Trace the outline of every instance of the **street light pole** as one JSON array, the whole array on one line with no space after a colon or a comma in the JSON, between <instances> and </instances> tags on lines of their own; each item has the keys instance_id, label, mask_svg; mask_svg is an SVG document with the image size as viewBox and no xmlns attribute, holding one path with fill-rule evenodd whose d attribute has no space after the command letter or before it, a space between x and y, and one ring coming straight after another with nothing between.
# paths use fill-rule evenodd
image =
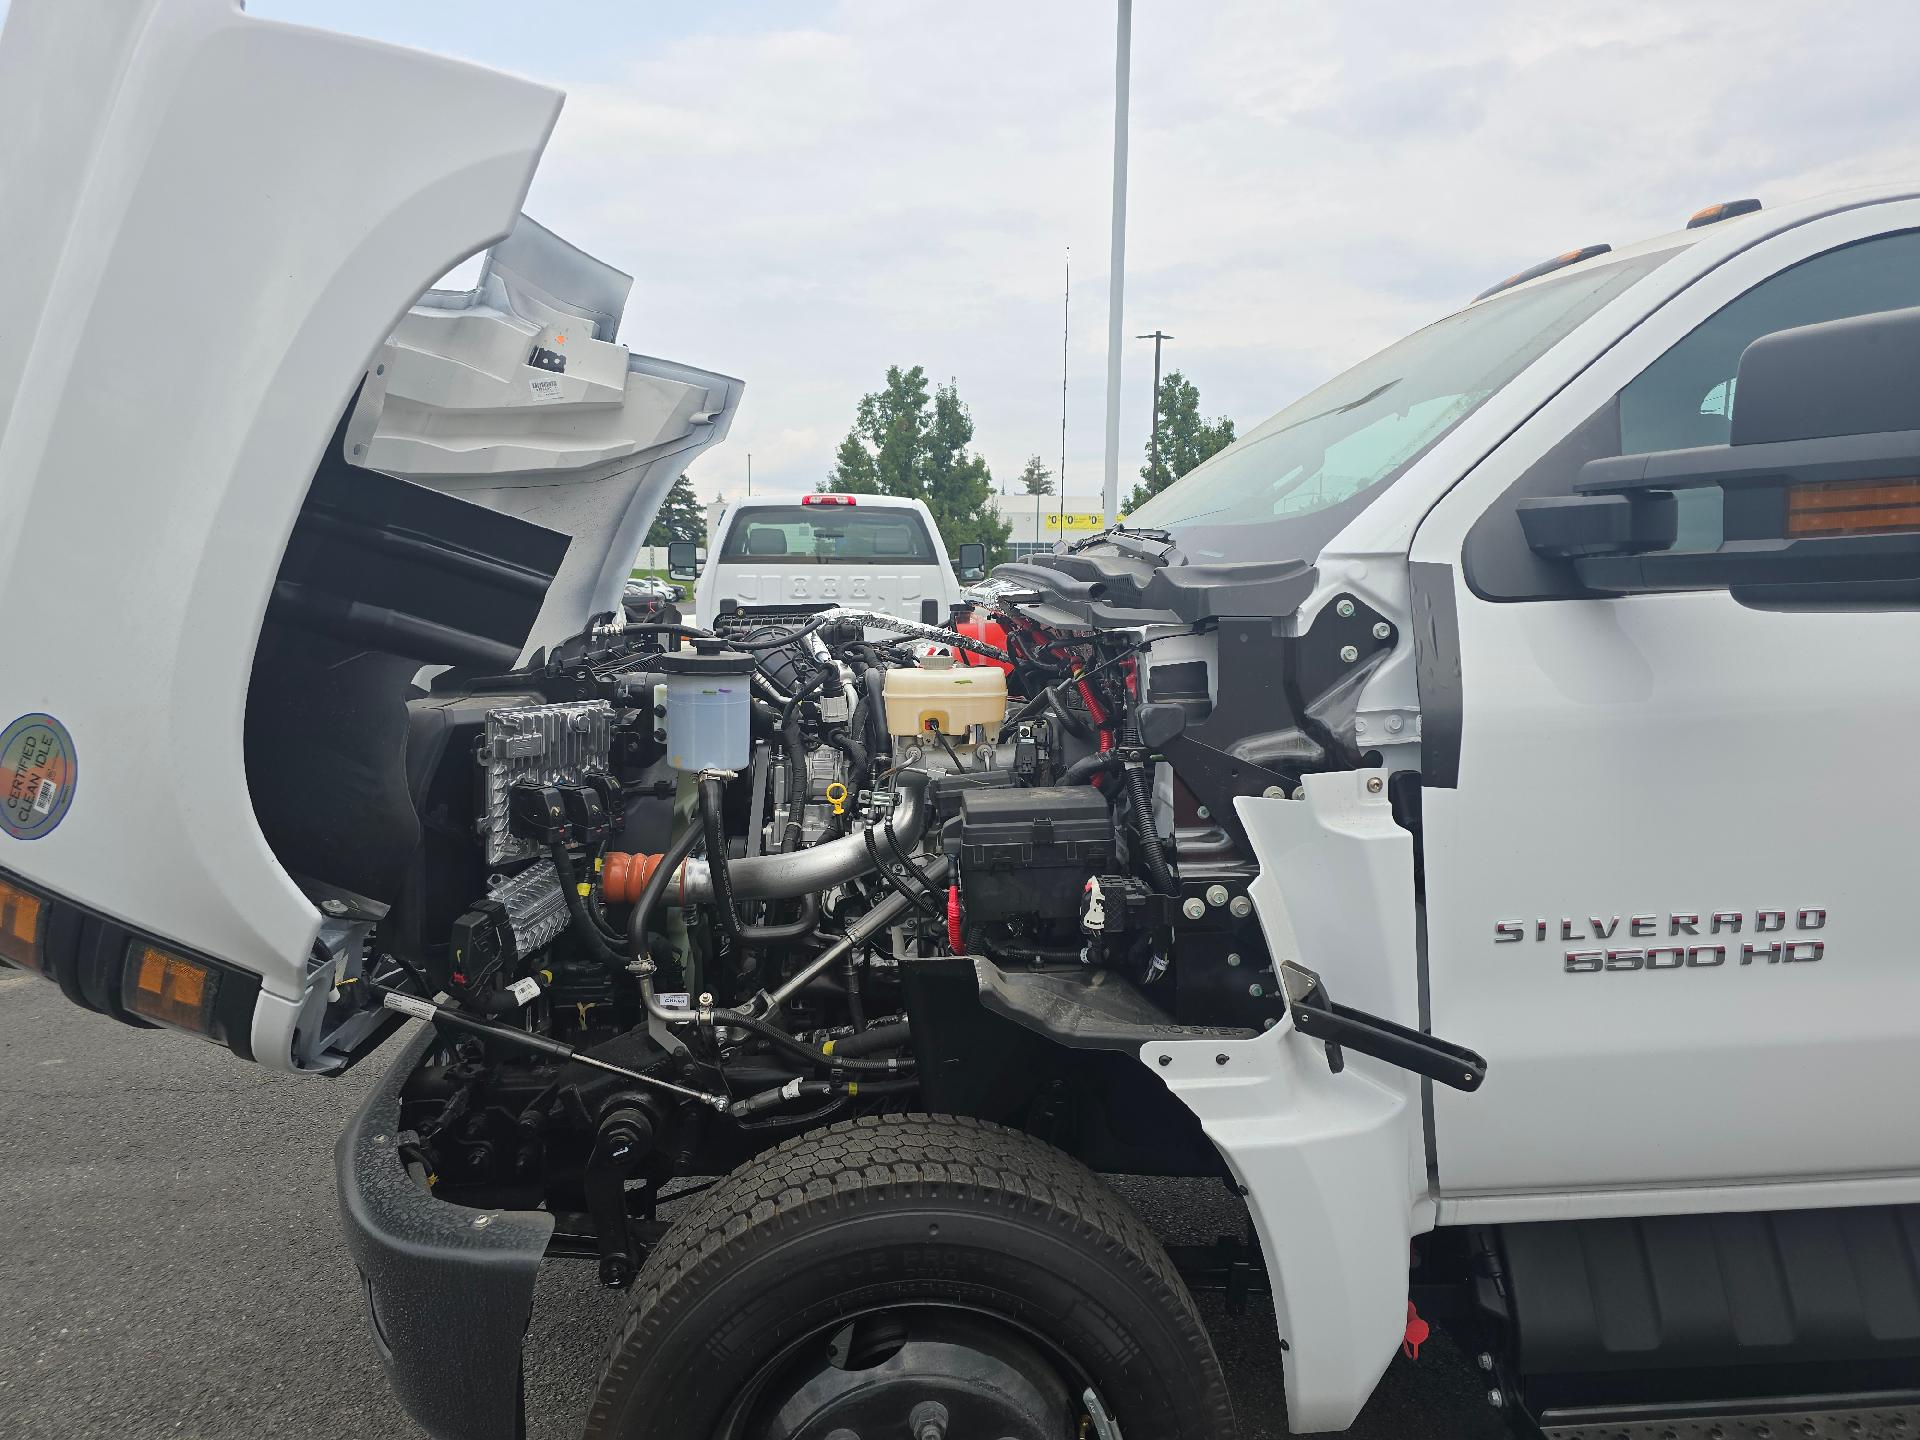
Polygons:
<instances>
[{"instance_id":1,"label":"street light pole","mask_svg":"<svg viewBox=\"0 0 1920 1440\"><path fill-rule=\"evenodd\" d=\"M1176 338L1157 329L1149 335L1136 336L1140 339L1152 339L1155 345L1154 354L1152 400L1152 427L1150 432L1151 470L1157 476L1160 471L1160 457L1158 441L1158 428L1162 342Z\"/></svg>"},{"instance_id":2,"label":"street light pole","mask_svg":"<svg viewBox=\"0 0 1920 1440\"><path fill-rule=\"evenodd\" d=\"M1103 498L1104 526L1116 523L1118 506L1118 445L1122 360L1121 356L1124 276L1131 25L1132 0L1117 0L1115 108L1110 274L1107 394Z\"/></svg>"}]
</instances>

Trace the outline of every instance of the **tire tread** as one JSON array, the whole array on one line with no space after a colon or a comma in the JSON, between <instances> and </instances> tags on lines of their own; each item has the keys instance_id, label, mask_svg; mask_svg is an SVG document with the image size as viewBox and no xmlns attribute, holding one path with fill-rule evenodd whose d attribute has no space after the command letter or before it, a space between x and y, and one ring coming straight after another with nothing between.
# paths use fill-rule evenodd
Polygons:
<instances>
[{"instance_id":1,"label":"tire tread","mask_svg":"<svg viewBox=\"0 0 1920 1440\"><path fill-rule=\"evenodd\" d=\"M1119 1271L1154 1301L1211 1381L1205 1401L1212 1436L1237 1433L1219 1362L1193 1300L1163 1246L1123 1199L1076 1160L1028 1134L969 1117L913 1113L863 1116L791 1138L750 1161L706 1191L649 1256L630 1292L628 1315L612 1346L608 1367L587 1419L586 1437L612 1436L624 1373L700 1288L700 1281L744 1261L761 1244L811 1222L905 1199L963 1201L1004 1212L1063 1234Z\"/></svg>"}]
</instances>

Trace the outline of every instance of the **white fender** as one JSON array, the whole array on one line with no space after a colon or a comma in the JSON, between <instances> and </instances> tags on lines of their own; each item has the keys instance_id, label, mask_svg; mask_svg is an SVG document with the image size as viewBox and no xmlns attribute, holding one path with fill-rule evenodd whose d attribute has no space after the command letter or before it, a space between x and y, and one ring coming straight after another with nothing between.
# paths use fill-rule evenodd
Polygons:
<instances>
[{"instance_id":1,"label":"white fender","mask_svg":"<svg viewBox=\"0 0 1920 1440\"><path fill-rule=\"evenodd\" d=\"M1291 1428L1296 1432L1346 1429L1369 1397L1405 1333L1409 1239L1432 1226L1433 1204L1427 1188L1419 1079L1349 1051L1341 1074L1329 1072L1323 1045L1296 1032L1289 1018L1255 1039L1149 1044L1140 1057L1196 1115L1243 1189L1272 1285ZM1365 788L1378 772L1308 775L1302 800L1242 798L1235 802L1261 868L1249 889L1274 962L1290 958L1318 972L1335 999L1404 1024L1419 1025L1419 1002L1411 836L1394 822L1386 797ZM1271 973L1249 983L1277 984Z\"/></svg>"}]
</instances>

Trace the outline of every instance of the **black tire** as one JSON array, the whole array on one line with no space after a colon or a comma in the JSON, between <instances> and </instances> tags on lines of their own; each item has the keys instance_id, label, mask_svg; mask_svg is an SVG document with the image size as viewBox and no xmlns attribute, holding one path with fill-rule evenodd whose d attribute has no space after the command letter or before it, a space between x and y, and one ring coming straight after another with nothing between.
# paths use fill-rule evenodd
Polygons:
<instances>
[{"instance_id":1,"label":"black tire","mask_svg":"<svg viewBox=\"0 0 1920 1440\"><path fill-rule=\"evenodd\" d=\"M788 1347L881 1307L953 1307L1031 1340L1063 1363L1067 1392L1089 1383L1128 1440L1230 1440L1238 1433L1220 1365L1189 1293L1159 1242L1122 1200L1079 1163L1028 1135L958 1116L891 1115L860 1118L792 1139L744 1166L706 1193L650 1257L632 1288L630 1317L617 1338L586 1426L587 1440L710 1440Z\"/></svg>"}]
</instances>

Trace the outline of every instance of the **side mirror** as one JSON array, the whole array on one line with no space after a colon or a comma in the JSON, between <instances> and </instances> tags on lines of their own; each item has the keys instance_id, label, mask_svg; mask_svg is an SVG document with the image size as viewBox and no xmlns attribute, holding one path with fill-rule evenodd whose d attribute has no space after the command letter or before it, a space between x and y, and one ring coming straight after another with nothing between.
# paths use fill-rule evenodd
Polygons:
<instances>
[{"instance_id":1,"label":"side mirror","mask_svg":"<svg viewBox=\"0 0 1920 1440\"><path fill-rule=\"evenodd\" d=\"M668 575L674 580L694 580L699 576L698 548L696 542L688 540L675 540L668 544Z\"/></svg>"},{"instance_id":2,"label":"side mirror","mask_svg":"<svg viewBox=\"0 0 1920 1440\"><path fill-rule=\"evenodd\" d=\"M986 572L986 547L982 543L968 542L958 546L957 574L960 581L971 582L983 578Z\"/></svg>"},{"instance_id":3,"label":"side mirror","mask_svg":"<svg viewBox=\"0 0 1920 1440\"><path fill-rule=\"evenodd\" d=\"M1598 459L1584 465L1572 496L1525 499L1517 510L1529 547L1544 558L1568 561L1584 586L1604 593L1724 588L1772 600L1843 598L1863 587L1920 583L1920 385L1920 308L1883 312L1777 332L1754 341L1740 358L1728 444ZM1718 542L1708 549L1678 549L1676 492L1707 488L1721 492L1722 520Z\"/></svg>"}]
</instances>

